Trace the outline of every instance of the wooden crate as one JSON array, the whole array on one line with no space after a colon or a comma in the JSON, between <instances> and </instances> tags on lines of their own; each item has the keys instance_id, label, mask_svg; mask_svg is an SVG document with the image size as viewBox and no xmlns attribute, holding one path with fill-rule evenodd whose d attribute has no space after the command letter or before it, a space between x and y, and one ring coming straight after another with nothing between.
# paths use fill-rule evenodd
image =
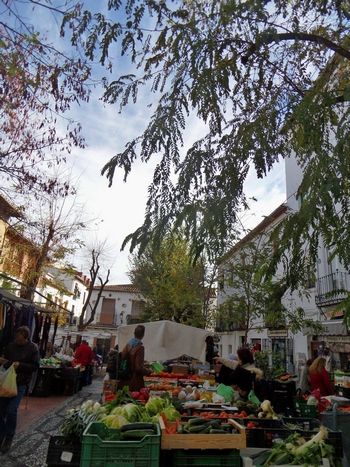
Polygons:
<instances>
[{"instance_id":1,"label":"wooden crate","mask_svg":"<svg viewBox=\"0 0 350 467\"><path fill-rule=\"evenodd\" d=\"M167 450L178 449L241 449L246 448L246 438L245 427L241 425L233 419L229 419L229 422L240 432L236 434L170 434L166 433L165 425L162 416L159 420L161 431L161 449Z\"/></svg>"}]
</instances>

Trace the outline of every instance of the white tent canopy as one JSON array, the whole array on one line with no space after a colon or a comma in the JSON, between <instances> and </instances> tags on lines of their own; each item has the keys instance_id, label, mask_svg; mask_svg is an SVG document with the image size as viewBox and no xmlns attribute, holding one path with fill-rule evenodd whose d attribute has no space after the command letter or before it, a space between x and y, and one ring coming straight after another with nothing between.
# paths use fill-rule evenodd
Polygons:
<instances>
[{"instance_id":1,"label":"white tent canopy","mask_svg":"<svg viewBox=\"0 0 350 467\"><path fill-rule=\"evenodd\" d=\"M143 341L145 348L145 359L149 361L164 361L176 358L182 355L187 355L204 362L206 346L205 338L211 333L205 330L169 321L156 321L158 322L142 323L145 327L145 334ZM134 335L134 330L137 324L119 326L117 333L117 342L121 351L127 343Z\"/></svg>"}]
</instances>

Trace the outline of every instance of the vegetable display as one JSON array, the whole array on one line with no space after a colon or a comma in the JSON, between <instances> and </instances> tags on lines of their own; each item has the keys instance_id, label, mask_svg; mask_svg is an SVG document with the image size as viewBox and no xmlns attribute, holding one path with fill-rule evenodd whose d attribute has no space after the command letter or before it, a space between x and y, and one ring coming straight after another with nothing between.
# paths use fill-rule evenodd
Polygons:
<instances>
[{"instance_id":1,"label":"vegetable display","mask_svg":"<svg viewBox=\"0 0 350 467\"><path fill-rule=\"evenodd\" d=\"M336 465L333 458L333 454L334 450L332 446L328 445L325 441L328 433L325 427L321 426L319 431L308 441L306 441L297 433L295 433L290 436L284 441L276 444L269 456L265 461L263 465L265 466L286 464L315 466L319 466L322 462L322 458L327 458L332 466Z\"/></svg>"},{"instance_id":2,"label":"vegetable display","mask_svg":"<svg viewBox=\"0 0 350 467\"><path fill-rule=\"evenodd\" d=\"M269 419L278 420L278 416L274 411L269 400L265 400L261 403L260 408L261 409L258 414L258 418L264 418Z\"/></svg>"},{"instance_id":3,"label":"vegetable display","mask_svg":"<svg viewBox=\"0 0 350 467\"><path fill-rule=\"evenodd\" d=\"M106 408L97 402L92 400L88 400L81 405L81 407L69 410L68 415L61 426L61 432L67 442L76 442L80 443L82 438L83 433L86 427L92 422L100 420L104 417L106 412Z\"/></svg>"}]
</instances>

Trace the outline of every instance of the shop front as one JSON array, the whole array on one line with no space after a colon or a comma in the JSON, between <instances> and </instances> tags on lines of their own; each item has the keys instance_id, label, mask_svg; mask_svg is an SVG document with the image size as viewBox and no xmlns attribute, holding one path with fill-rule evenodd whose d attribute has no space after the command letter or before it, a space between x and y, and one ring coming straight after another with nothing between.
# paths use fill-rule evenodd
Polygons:
<instances>
[{"instance_id":1,"label":"shop front","mask_svg":"<svg viewBox=\"0 0 350 467\"><path fill-rule=\"evenodd\" d=\"M348 330L342 320L333 320L322 323L323 329L319 335L314 337L313 341L311 343L312 356L314 357L322 353L326 347L329 348L333 358L334 367L338 369L345 370L349 369L350 347L350 335Z\"/></svg>"}]
</instances>

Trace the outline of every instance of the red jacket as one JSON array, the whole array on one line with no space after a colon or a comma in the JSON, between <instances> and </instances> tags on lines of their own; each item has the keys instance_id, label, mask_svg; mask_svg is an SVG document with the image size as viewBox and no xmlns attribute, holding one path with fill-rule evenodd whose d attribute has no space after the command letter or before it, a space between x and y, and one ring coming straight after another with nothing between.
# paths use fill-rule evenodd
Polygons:
<instances>
[{"instance_id":1,"label":"red jacket","mask_svg":"<svg viewBox=\"0 0 350 467\"><path fill-rule=\"evenodd\" d=\"M309 372L309 378L311 389L311 391L318 389L320 390L320 393L321 397L330 395L334 394L334 389L332 385L327 371L326 371L324 367L321 372L317 373L313 372Z\"/></svg>"},{"instance_id":2,"label":"red jacket","mask_svg":"<svg viewBox=\"0 0 350 467\"><path fill-rule=\"evenodd\" d=\"M93 358L93 352L91 348L88 344L82 343L77 349L75 353L75 358L78 364L80 364L83 366L91 365Z\"/></svg>"}]
</instances>

